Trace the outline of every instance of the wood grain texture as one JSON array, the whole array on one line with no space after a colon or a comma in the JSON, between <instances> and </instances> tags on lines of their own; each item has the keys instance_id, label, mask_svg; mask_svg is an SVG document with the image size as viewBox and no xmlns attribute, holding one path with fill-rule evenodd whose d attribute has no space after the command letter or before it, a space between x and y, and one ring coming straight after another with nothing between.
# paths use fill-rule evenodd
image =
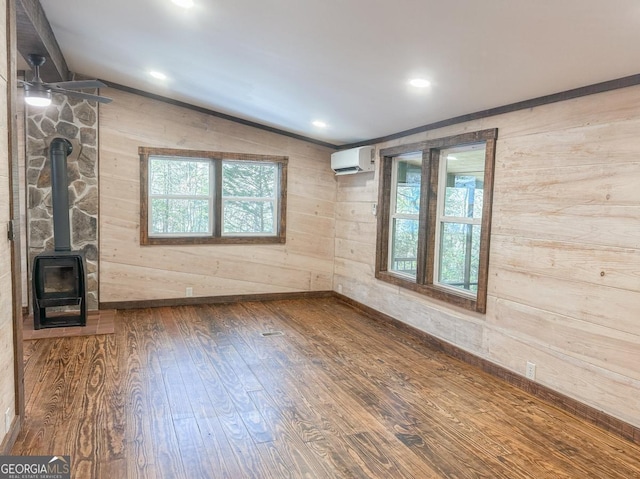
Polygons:
<instances>
[{"instance_id":1,"label":"wood grain texture","mask_svg":"<svg viewBox=\"0 0 640 479\"><path fill-rule=\"evenodd\" d=\"M266 132L272 133L333 149L338 149L337 145L322 141L302 135L297 134L252 121L187 103L181 101L129 87L109 81L102 80L107 86L126 92L151 99L171 105L179 106L179 107L203 114L223 119L262 130Z\"/></svg>"},{"instance_id":2,"label":"wood grain texture","mask_svg":"<svg viewBox=\"0 0 640 479\"><path fill-rule=\"evenodd\" d=\"M0 377L0 410L4 419L0 431L0 451L5 452L12 445L24 414L24 391L21 360L22 352L21 319L20 241L19 212L19 192L16 119L16 56L15 3L10 1L2 1L0 5L0 85L0 129L3 133L0 137L0 224L5 225L15 219L15 241L9 241L4 233L0 242L0 321L0 369L3 373Z\"/></svg>"},{"instance_id":3,"label":"wood grain texture","mask_svg":"<svg viewBox=\"0 0 640 479\"><path fill-rule=\"evenodd\" d=\"M11 454L68 454L72 456L73 477L197 478L361 478L368 477L421 478L573 478L582 477L627 479L640 476L640 447L589 424L446 354L428 346L415 334L372 319L335 298L326 298L130 310L117 313L115 335L35 340L25 350L28 418ZM262 337L263 331L282 331L280 336Z\"/></svg>"},{"instance_id":4,"label":"wood grain texture","mask_svg":"<svg viewBox=\"0 0 640 479\"><path fill-rule=\"evenodd\" d=\"M637 166L640 147L640 89L638 85L452 125L376 144L379 151L400 151L404 146L479 129L497 128L500 133L496 146L486 312L484 317L424 296L395 284L383 284L374 277L375 262L365 255L352 254L360 247L369 248L375 230L370 223L339 214L342 209L365 208L380 197L373 184L342 177L338 179L334 289L354 300L509 370L512 374L524 376L527 361L537 364L536 382L628 424L640 428L640 403L634 399L640 391L636 367L640 345L640 324L637 320L640 301L640 217L638 213L640 170Z\"/></svg>"},{"instance_id":5,"label":"wood grain texture","mask_svg":"<svg viewBox=\"0 0 640 479\"><path fill-rule=\"evenodd\" d=\"M336 185L330 166L330 149L286 137L151 99L115 90L113 108L100 109L100 175L101 193L100 204L101 302L113 302L184 298L186 287L191 287L195 297L327 290L332 288L334 212ZM286 244L282 243L284 237L267 238L275 244L249 244L256 241L250 237L241 239L248 244L227 244L157 245L141 248L140 199L141 194L139 148L143 152L158 148L162 151L190 150L196 152L230 152L241 158L252 159L269 156L284 164L286 159L287 202L280 202L283 210L282 234L286 230ZM222 241L241 242L237 238Z\"/></svg>"},{"instance_id":6,"label":"wood grain texture","mask_svg":"<svg viewBox=\"0 0 640 479\"><path fill-rule=\"evenodd\" d=\"M7 122L10 188L11 190L10 213L13 222L14 238L12 242L11 261L13 300L12 310L13 316L13 339L15 398L14 417L11 421L10 432L14 434L10 440L14 440L24 418L25 412L25 401L23 368L21 359L23 355L22 314L22 300L28 295L22 278L26 269L26 257L22 254L25 249L26 235L22 230L23 211L22 204L21 188L24 171L20 156L21 143L19 136L22 132L18 122L20 108L17 103L21 100L17 93L17 43L16 6L15 2L7 2L6 16L7 62L8 83Z\"/></svg>"},{"instance_id":7,"label":"wood grain texture","mask_svg":"<svg viewBox=\"0 0 640 479\"><path fill-rule=\"evenodd\" d=\"M50 24L42 7L38 0L13 0L17 12L18 38L17 47L24 58L33 53L44 55L49 59L41 68L41 75L50 82L65 81L69 80L69 73L66 61L60 49Z\"/></svg>"},{"instance_id":8,"label":"wood grain texture","mask_svg":"<svg viewBox=\"0 0 640 479\"><path fill-rule=\"evenodd\" d=\"M540 398L562 409L633 442L640 444L640 429L605 413L531 380L525 378L503 367L472 354L450 343L443 341L432 335L428 334L343 295L337 294L336 297L374 319L408 332L423 341L429 347L461 360ZM554 324L544 325L532 323L530 329L534 332L537 328L544 327L549 330L549 337L555 335L556 328ZM532 314L530 317L514 317L513 322L532 320ZM625 354L624 348L629 346L625 344L624 339L616 346L622 348L621 354ZM578 344L569 333L566 342L570 343L574 341ZM490 297L492 306L496 301L495 297ZM519 357L521 353L515 353L514 357ZM523 343L528 340L532 338L524 338ZM606 349L603 355L608 355Z\"/></svg>"}]
</instances>

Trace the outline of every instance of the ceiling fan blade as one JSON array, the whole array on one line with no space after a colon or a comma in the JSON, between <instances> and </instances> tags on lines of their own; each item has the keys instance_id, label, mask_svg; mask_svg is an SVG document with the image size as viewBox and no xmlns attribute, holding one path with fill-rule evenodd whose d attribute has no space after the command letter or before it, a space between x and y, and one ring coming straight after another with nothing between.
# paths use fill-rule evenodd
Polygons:
<instances>
[{"instance_id":1,"label":"ceiling fan blade","mask_svg":"<svg viewBox=\"0 0 640 479\"><path fill-rule=\"evenodd\" d=\"M30 82L24 80L18 79L17 78L17 82L19 86L19 87L23 87L25 85L32 86L34 85Z\"/></svg>"},{"instance_id":2,"label":"ceiling fan blade","mask_svg":"<svg viewBox=\"0 0 640 479\"><path fill-rule=\"evenodd\" d=\"M52 83L45 83L46 86L53 88L66 89L70 89L74 90L102 88L107 86L99 80L78 80L76 81L71 81Z\"/></svg>"},{"instance_id":3,"label":"ceiling fan blade","mask_svg":"<svg viewBox=\"0 0 640 479\"><path fill-rule=\"evenodd\" d=\"M79 98L96 101L102 103L108 103L113 102L111 98L104 97L102 96L85 93L56 88L51 85L47 85L53 92L62 94L70 97Z\"/></svg>"}]
</instances>

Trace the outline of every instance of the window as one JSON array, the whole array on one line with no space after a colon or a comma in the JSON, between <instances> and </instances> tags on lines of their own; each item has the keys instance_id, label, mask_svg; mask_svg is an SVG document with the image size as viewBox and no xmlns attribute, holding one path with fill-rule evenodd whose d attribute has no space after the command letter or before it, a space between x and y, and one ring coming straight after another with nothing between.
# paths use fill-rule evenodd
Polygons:
<instances>
[{"instance_id":1,"label":"window","mask_svg":"<svg viewBox=\"0 0 640 479\"><path fill-rule=\"evenodd\" d=\"M417 272L417 256L421 186L421 173L422 153L414 153L408 155L404 155L394 158L392 185L393 185L393 194L391 198L391 250L389 270L406 277L415 280Z\"/></svg>"},{"instance_id":2,"label":"window","mask_svg":"<svg viewBox=\"0 0 640 479\"><path fill-rule=\"evenodd\" d=\"M184 150L144 148L139 148L141 180L141 244L146 244L267 243L285 243L286 180L288 159L284 157Z\"/></svg>"},{"instance_id":3,"label":"window","mask_svg":"<svg viewBox=\"0 0 640 479\"><path fill-rule=\"evenodd\" d=\"M486 302L494 155L497 130L492 129L381 150L382 166L380 182L376 271L376 278L479 312L486 312Z\"/></svg>"}]
</instances>

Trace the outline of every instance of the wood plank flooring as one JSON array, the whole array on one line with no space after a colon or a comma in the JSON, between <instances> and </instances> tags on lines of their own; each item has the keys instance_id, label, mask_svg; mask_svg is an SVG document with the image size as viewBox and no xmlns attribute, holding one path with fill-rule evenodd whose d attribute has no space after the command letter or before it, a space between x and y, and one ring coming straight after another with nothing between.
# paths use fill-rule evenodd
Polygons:
<instances>
[{"instance_id":1,"label":"wood plank flooring","mask_svg":"<svg viewBox=\"0 0 640 479\"><path fill-rule=\"evenodd\" d=\"M38 340L25 343L25 386L28 418L11 454L71 454L74 479L109 478L275 478L640 478L640 448L555 408L472 367L429 349L409 334L372 320L334 298L195 306L119 311L115 319L115 334ZM263 336L259 333L279 331L284 334Z\"/></svg>"}]
</instances>

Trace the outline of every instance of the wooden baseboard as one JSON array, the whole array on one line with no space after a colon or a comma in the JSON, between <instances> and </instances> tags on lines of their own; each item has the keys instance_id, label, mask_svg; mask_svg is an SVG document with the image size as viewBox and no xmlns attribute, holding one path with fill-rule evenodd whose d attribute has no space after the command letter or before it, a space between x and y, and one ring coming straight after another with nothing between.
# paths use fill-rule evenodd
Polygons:
<instances>
[{"instance_id":1,"label":"wooden baseboard","mask_svg":"<svg viewBox=\"0 0 640 479\"><path fill-rule=\"evenodd\" d=\"M341 294L334 293L336 298L373 319L410 333L418 338L430 347L478 368L510 384L535 396L556 407L617 435L636 444L640 444L640 428L634 426L610 415L524 377L505 368L473 354L392 317Z\"/></svg>"},{"instance_id":2,"label":"wooden baseboard","mask_svg":"<svg viewBox=\"0 0 640 479\"><path fill-rule=\"evenodd\" d=\"M15 416L13 420L10 428L4 439L0 445L0 455L10 455L10 452L21 430L21 426L22 424L20 416Z\"/></svg>"},{"instance_id":3,"label":"wooden baseboard","mask_svg":"<svg viewBox=\"0 0 640 479\"><path fill-rule=\"evenodd\" d=\"M268 301L300 299L321 298L333 297L333 291L304 291L302 292L270 293L220 296L198 297L173 298L167 299L112 302L102 302L98 305L100 310L107 309L135 309L159 307L207 304L232 303L258 301Z\"/></svg>"}]
</instances>

